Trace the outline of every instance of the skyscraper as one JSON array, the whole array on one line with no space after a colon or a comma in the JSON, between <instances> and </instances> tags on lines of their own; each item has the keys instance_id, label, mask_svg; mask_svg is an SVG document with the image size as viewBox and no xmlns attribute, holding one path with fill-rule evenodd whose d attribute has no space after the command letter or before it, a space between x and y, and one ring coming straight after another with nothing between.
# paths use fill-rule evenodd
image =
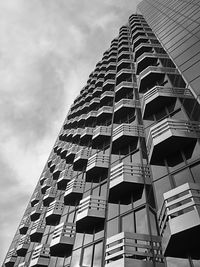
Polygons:
<instances>
[{"instance_id":1,"label":"skyscraper","mask_svg":"<svg viewBox=\"0 0 200 267\"><path fill-rule=\"evenodd\" d=\"M139 5L140 14L130 16L128 23L120 28L118 37L113 40L110 46L91 73L86 84L72 105L22 219L5 260L4 266L39 266L59 266L110 267L153 266L158 267L171 266L199 266L200 253L198 244L200 229L200 149L199 145L200 133L198 87L193 82L198 80L198 71L193 72L192 64L186 69L182 68L191 61L186 59L185 53L194 53L193 49L189 52L191 44L184 43L184 53L181 46L183 36L178 33L183 24L179 22L184 17L192 35L194 28L191 26L197 22L196 33L200 16L198 1L146 0ZM187 16L191 17L193 5L196 17L189 23ZM180 62L172 51L182 51L179 56ZM194 80L189 78L189 71L195 75ZM177 49L171 44L175 37ZM177 30L173 38L170 34L175 29ZM169 33L169 45L166 40Z\"/></svg>"}]
</instances>

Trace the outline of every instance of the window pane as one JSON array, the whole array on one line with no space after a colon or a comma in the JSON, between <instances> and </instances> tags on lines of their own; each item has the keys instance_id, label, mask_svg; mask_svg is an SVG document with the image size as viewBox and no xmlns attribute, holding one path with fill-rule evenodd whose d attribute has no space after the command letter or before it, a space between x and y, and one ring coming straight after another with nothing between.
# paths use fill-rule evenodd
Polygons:
<instances>
[{"instance_id":1,"label":"window pane","mask_svg":"<svg viewBox=\"0 0 200 267\"><path fill-rule=\"evenodd\" d=\"M92 260L92 254L93 246L89 246L89 247L84 248L83 255L82 265L86 267L87 265L88 267L91 266Z\"/></svg>"},{"instance_id":2,"label":"window pane","mask_svg":"<svg viewBox=\"0 0 200 267\"><path fill-rule=\"evenodd\" d=\"M140 210L139 210L135 212L136 229L136 232L139 233L144 234L148 234L147 219L146 209L145 208Z\"/></svg>"},{"instance_id":3,"label":"window pane","mask_svg":"<svg viewBox=\"0 0 200 267\"><path fill-rule=\"evenodd\" d=\"M103 242L99 242L101 243L97 243L95 246L94 250L94 254L93 267L100 267L101 265L102 254Z\"/></svg>"}]
</instances>

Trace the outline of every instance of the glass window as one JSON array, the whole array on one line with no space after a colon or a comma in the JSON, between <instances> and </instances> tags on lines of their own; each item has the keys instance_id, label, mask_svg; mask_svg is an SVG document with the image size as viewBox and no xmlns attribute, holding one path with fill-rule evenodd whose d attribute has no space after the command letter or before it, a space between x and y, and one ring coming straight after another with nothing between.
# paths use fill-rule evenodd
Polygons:
<instances>
[{"instance_id":1,"label":"glass window","mask_svg":"<svg viewBox=\"0 0 200 267\"><path fill-rule=\"evenodd\" d=\"M135 232L134 221L133 213L130 213L121 217L121 231L124 232Z\"/></svg>"},{"instance_id":2,"label":"glass window","mask_svg":"<svg viewBox=\"0 0 200 267\"><path fill-rule=\"evenodd\" d=\"M188 168L185 169L173 175L175 184L177 186L181 185L188 182L193 182L193 180L190 172Z\"/></svg>"},{"instance_id":3,"label":"glass window","mask_svg":"<svg viewBox=\"0 0 200 267\"><path fill-rule=\"evenodd\" d=\"M101 265L102 256L103 246L103 242L100 242L96 244L95 243L94 252L93 267L100 267Z\"/></svg>"},{"instance_id":4,"label":"glass window","mask_svg":"<svg viewBox=\"0 0 200 267\"><path fill-rule=\"evenodd\" d=\"M118 233L119 229L119 219L118 217L112 220L108 221L107 226L107 237L110 237Z\"/></svg>"},{"instance_id":5,"label":"glass window","mask_svg":"<svg viewBox=\"0 0 200 267\"><path fill-rule=\"evenodd\" d=\"M93 246L89 246L89 247L84 248L83 252L82 265L82 266L89 267L90 267L92 262L92 258Z\"/></svg>"},{"instance_id":6,"label":"glass window","mask_svg":"<svg viewBox=\"0 0 200 267\"><path fill-rule=\"evenodd\" d=\"M196 182L200 183L200 163L196 164L192 166L191 165L191 170L193 177L195 181Z\"/></svg>"},{"instance_id":7,"label":"glass window","mask_svg":"<svg viewBox=\"0 0 200 267\"><path fill-rule=\"evenodd\" d=\"M150 233L148 232L147 219L146 208L142 208L144 209L141 209L135 212L135 217L136 229L136 233L146 234Z\"/></svg>"}]
</instances>

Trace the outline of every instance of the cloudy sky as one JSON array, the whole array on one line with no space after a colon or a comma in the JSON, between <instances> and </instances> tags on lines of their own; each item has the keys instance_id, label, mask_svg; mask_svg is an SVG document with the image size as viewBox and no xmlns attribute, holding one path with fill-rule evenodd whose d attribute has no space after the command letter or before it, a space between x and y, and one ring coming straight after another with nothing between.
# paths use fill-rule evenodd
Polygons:
<instances>
[{"instance_id":1,"label":"cloudy sky","mask_svg":"<svg viewBox=\"0 0 200 267\"><path fill-rule=\"evenodd\" d=\"M127 22L128 16L135 12L138 0L13 0L0 0L0 117L1 121L0 142L0 166L1 170L0 187L1 198L0 203L0 264L3 259L21 218L31 194L42 170L71 103L85 83L89 74L93 69L95 65L109 45L111 40L118 34L119 27Z\"/></svg>"}]
</instances>

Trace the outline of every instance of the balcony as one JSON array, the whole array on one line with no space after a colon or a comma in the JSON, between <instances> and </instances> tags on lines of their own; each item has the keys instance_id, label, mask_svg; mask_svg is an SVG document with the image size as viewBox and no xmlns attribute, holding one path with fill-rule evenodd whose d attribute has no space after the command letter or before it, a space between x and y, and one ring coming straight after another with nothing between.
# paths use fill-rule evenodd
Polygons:
<instances>
[{"instance_id":1,"label":"balcony","mask_svg":"<svg viewBox=\"0 0 200 267\"><path fill-rule=\"evenodd\" d=\"M155 48L162 48L160 44L156 44L150 43L148 40L148 43L145 39L145 42L140 42L135 49L135 60L137 63L137 60L142 54L148 52L146 53L152 52L152 48L155 52Z\"/></svg>"},{"instance_id":2,"label":"balcony","mask_svg":"<svg viewBox=\"0 0 200 267\"><path fill-rule=\"evenodd\" d=\"M20 234L24 234L22 235L26 234L28 229L30 225L30 217L29 216L25 216L22 220L20 224L19 229Z\"/></svg>"},{"instance_id":3,"label":"balcony","mask_svg":"<svg viewBox=\"0 0 200 267\"><path fill-rule=\"evenodd\" d=\"M18 267L29 267L29 264L27 262L23 262L19 264Z\"/></svg>"},{"instance_id":4,"label":"balcony","mask_svg":"<svg viewBox=\"0 0 200 267\"><path fill-rule=\"evenodd\" d=\"M194 259L200 259L199 252L199 241L197 237L199 236L200 232L200 185L192 183L186 183L167 192L163 194L164 202L160 212L159 219L159 225L161 234L163 237L162 241L164 256L169 257L187 258L189 254L189 256Z\"/></svg>"},{"instance_id":5,"label":"balcony","mask_svg":"<svg viewBox=\"0 0 200 267\"><path fill-rule=\"evenodd\" d=\"M118 71L116 76L117 78L117 83L119 83L127 80L132 78L133 71L132 69L124 68Z\"/></svg>"},{"instance_id":6,"label":"balcony","mask_svg":"<svg viewBox=\"0 0 200 267\"><path fill-rule=\"evenodd\" d=\"M62 214L64 208L64 204L63 201L56 200L52 202L49 206L47 210L46 216L45 217L47 226L48 225L57 225L59 221Z\"/></svg>"},{"instance_id":7,"label":"balcony","mask_svg":"<svg viewBox=\"0 0 200 267\"><path fill-rule=\"evenodd\" d=\"M105 91L101 96L100 101L101 105L104 105L109 102L113 100L115 94L114 91Z\"/></svg>"},{"instance_id":8,"label":"balcony","mask_svg":"<svg viewBox=\"0 0 200 267\"><path fill-rule=\"evenodd\" d=\"M72 164L75 156L76 154L82 147L81 147L78 145L73 145L72 147L68 149L68 151L66 155L66 163L68 163Z\"/></svg>"},{"instance_id":9,"label":"balcony","mask_svg":"<svg viewBox=\"0 0 200 267\"><path fill-rule=\"evenodd\" d=\"M148 137L147 141L147 145L149 153L149 160L150 164L154 164L159 165L162 160L172 154L189 146L192 147L194 146L198 138L200 138L200 124L197 122L180 120L176 120L168 118L166 118L150 128Z\"/></svg>"},{"instance_id":10,"label":"balcony","mask_svg":"<svg viewBox=\"0 0 200 267\"><path fill-rule=\"evenodd\" d=\"M140 125L127 124L124 123L120 125L113 129L113 137L112 142L113 140L112 147L112 153L116 153L118 151L122 148L125 147L131 143L133 145L134 143L136 147L137 146L138 138L140 137L144 137L144 132L143 127L144 126Z\"/></svg>"},{"instance_id":11,"label":"balcony","mask_svg":"<svg viewBox=\"0 0 200 267\"><path fill-rule=\"evenodd\" d=\"M76 205L78 201L79 202L82 197L82 195L84 191L85 182L84 180L79 178L74 178L76 179L73 179L68 183L64 197L64 201L66 205Z\"/></svg>"},{"instance_id":12,"label":"balcony","mask_svg":"<svg viewBox=\"0 0 200 267\"><path fill-rule=\"evenodd\" d=\"M94 121L96 119L97 115L97 111L90 111L87 115L86 119L86 123L87 125Z\"/></svg>"},{"instance_id":13,"label":"balcony","mask_svg":"<svg viewBox=\"0 0 200 267\"><path fill-rule=\"evenodd\" d=\"M81 143L88 142L90 140L91 140L93 133L94 128L90 127L86 127L84 130L83 129L80 137Z\"/></svg>"},{"instance_id":14,"label":"balcony","mask_svg":"<svg viewBox=\"0 0 200 267\"><path fill-rule=\"evenodd\" d=\"M102 90L103 88L103 92L108 91L114 90L113 89L115 85L115 79L106 79L108 80L104 81L103 86Z\"/></svg>"},{"instance_id":15,"label":"balcony","mask_svg":"<svg viewBox=\"0 0 200 267\"><path fill-rule=\"evenodd\" d=\"M84 148L77 152L77 153L74 159L73 168L75 171L79 171L83 170L84 167L86 167L88 159L91 155L93 151L93 150L87 147L85 148Z\"/></svg>"},{"instance_id":16,"label":"balcony","mask_svg":"<svg viewBox=\"0 0 200 267\"><path fill-rule=\"evenodd\" d=\"M31 204L32 208L35 204L37 204L41 198L41 193L38 191L36 191L33 195L32 199L31 200Z\"/></svg>"},{"instance_id":17,"label":"balcony","mask_svg":"<svg viewBox=\"0 0 200 267\"><path fill-rule=\"evenodd\" d=\"M60 175L60 177L57 181L57 188L60 190L65 190L68 183L72 178L74 174L74 171L71 169L65 169L67 170L63 170Z\"/></svg>"},{"instance_id":18,"label":"balcony","mask_svg":"<svg viewBox=\"0 0 200 267\"><path fill-rule=\"evenodd\" d=\"M100 103L100 98L94 97L90 102L90 107L89 105L90 110L92 110L96 108L96 106L97 108Z\"/></svg>"},{"instance_id":19,"label":"balcony","mask_svg":"<svg viewBox=\"0 0 200 267\"><path fill-rule=\"evenodd\" d=\"M134 86L133 82L128 82L122 81L122 82L118 84L115 88L115 95L116 99L115 100L117 101L123 98L124 97L125 97L131 93L133 93L133 90Z\"/></svg>"},{"instance_id":20,"label":"balcony","mask_svg":"<svg viewBox=\"0 0 200 267\"><path fill-rule=\"evenodd\" d=\"M50 252L51 256L62 257L66 257L70 255L72 251L75 239L75 224L71 223L61 223L55 227L50 245Z\"/></svg>"},{"instance_id":21,"label":"balcony","mask_svg":"<svg viewBox=\"0 0 200 267\"><path fill-rule=\"evenodd\" d=\"M158 236L152 236L144 234L139 234L127 232L122 232L107 239L106 248L105 267L133 267L131 266L138 267L164 267L163 258L161 248L161 238Z\"/></svg>"},{"instance_id":22,"label":"balcony","mask_svg":"<svg viewBox=\"0 0 200 267\"><path fill-rule=\"evenodd\" d=\"M95 128L92 140L92 146L94 147L98 147L101 143L105 143L106 141L110 139L111 135L111 126L99 126Z\"/></svg>"},{"instance_id":23,"label":"balcony","mask_svg":"<svg viewBox=\"0 0 200 267\"><path fill-rule=\"evenodd\" d=\"M138 77L138 85L139 91L140 93L144 93L148 88L151 84L155 84L166 74L179 74L178 70L174 68L166 67L149 66L141 72Z\"/></svg>"},{"instance_id":24,"label":"balcony","mask_svg":"<svg viewBox=\"0 0 200 267\"><path fill-rule=\"evenodd\" d=\"M108 154L104 154L100 152L93 155L89 158L86 170L86 178L89 182L91 177L95 178L97 176L97 172L99 174L101 174L108 170L109 164L109 156Z\"/></svg>"},{"instance_id":25,"label":"balcony","mask_svg":"<svg viewBox=\"0 0 200 267\"><path fill-rule=\"evenodd\" d=\"M193 98L193 97L189 89L183 88L177 88L171 87L173 88L167 88L163 86L155 86L150 90L143 94L142 112L143 118L144 119L158 112L162 108L170 104L174 99L179 98Z\"/></svg>"},{"instance_id":26,"label":"balcony","mask_svg":"<svg viewBox=\"0 0 200 267\"><path fill-rule=\"evenodd\" d=\"M38 220L34 222L31 228L30 237L31 242L40 242L45 231L45 229L46 225L45 222L42 217L41 219Z\"/></svg>"},{"instance_id":27,"label":"balcony","mask_svg":"<svg viewBox=\"0 0 200 267\"><path fill-rule=\"evenodd\" d=\"M41 244L37 246L36 246L32 255L29 267L47 267L49 266L50 256L50 250L49 245L45 244Z\"/></svg>"},{"instance_id":28,"label":"balcony","mask_svg":"<svg viewBox=\"0 0 200 267\"><path fill-rule=\"evenodd\" d=\"M102 89L101 87L96 87L93 92L93 97L99 97L101 95Z\"/></svg>"},{"instance_id":29,"label":"balcony","mask_svg":"<svg viewBox=\"0 0 200 267\"><path fill-rule=\"evenodd\" d=\"M35 221L38 220L44 209L44 208L41 202L40 201L37 205L32 208L32 212L30 213L30 217L31 221Z\"/></svg>"},{"instance_id":30,"label":"balcony","mask_svg":"<svg viewBox=\"0 0 200 267\"><path fill-rule=\"evenodd\" d=\"M169 59L169 56L167 54L161 53L145 52L137 58L136 74L138 74L142 71L147 67L150 65L152 65L157 62L158 59Z\"/></svg>"},{"instance_id":31,"label":"balcony","mask_svg":"<svg viewBox=\"0 0 200 267\"><path fill-rule=\"evenodd\" d=\"M49 206L50 203L56 198L57 194L57 192L58 192L56 187L55 186L51 186L53 187L48 188L43 198L43 205L45 206Z\"/></svg>"},{"instance_id":32,"label":"balcony","mask_svg":"<svg viewBox=\"0 0 200 267\"><path fill-rule=\"evenodd\" d=\"M22 236L19 241L17 245L16 251L18 256L23 257L25 256L29 248L30 244L30 237L26 235L24 236Z\"/></svg>"},{"instance_id":33,"label":"balcony","mask_svg":"<svg viewBox=\"0 0 200 267\"><path fill-rule=\"evenodd\" d=\"M122 162L111 168L110 176L109 193L109 202L114 203L118 203L119 201L124 204L127 204L127 200L130 200L131 195L134 200L135 201L141 198L143 191L144 185L146 184L150 184L150 171L148 167L149 166L143 166L140 164Z\"/></svg>"},{"instance_id":34,"label":"balcony","mask_svg":"<svg viewBox=\"0 0 200 267\"><path fill-rule=\"evenodd\" d=\"M117 121L121 118L127 116L129 114L133 114L135 112L135 108L140 108L140 102L138 100L128 99L121 99L121 100L116 103L115 102L114 109L114 115L115 121Z\"/></svg>"},{"instance_id":35,"label":"balcony","mask_svg":"<svg viewBox=\"0 0 200 267\"><path fill-rule=\"evenodd\" d=\"M104 81L104 78L98 78L95 84L95 87L101 87Z\"/></svg>"},{"instance_id":36,"label":"balcony","mask_svg":"<svg viewBox=\"0 0 200 267\"><path fill-rule=\"evenodd\" d=\"M66 168L66 162L63 158L60 162L60 163L57 164L54 170L52 176L53 174L53 180L58 180L59 177L61 172Z\"/></svg>"},{"instance_id":37,"label":"balcony","mask_svg":"<svg viewBox=\"0 0 200 267\"><path fill-rule=\"evenodd\" d=\"M76 220L76 230L77 232L81 232L92 233L94 229L95 230L98 230L102 225L105 219L105 212L106 202L104 198L92 196L89 196L81 200L78 208Z\"/></svg>"},{"instance_id":38,"label":"balcony","mask_svg":"<svg viewBox=\"0 0 200 267\"><path fill-rule=\"evenodd\" d=\"M76 130L75 128L72 138L72 139L75 143L78 139L79 140L81 133L83 129L81 128L77 128Z\"/></svg>"},{"instance_id":39,"label":"balcony","mask_svg":"<svg viewBox=\"0 0 200 267\"><path fill-rule=\"evenodd\" d=\"M8 267L12 267L14 266L17 259L17 254L15 249L12 249L7 253L5 261L5 266Z\"/></svg>"},{"instance_id":40,"label":"balcony","mask_svg":"<svg viewBox=\"0 0 200 267\"><path fill-rule=\"evenodd\" d=\"M99 121L103 121L107 119L112 117L113 111L113 107L111 106L105 106L101 107L98 111L97 116L97 120Z\"/></svg>"},{"instance_id":41,"label":"balcony","mask_svg":"<svg viewBox=\"0 0 200 267\"><path fill-rule=\"evenodd\" d=\"M47 178L44 182L42 186L41 185L41 190L42 194L45 194L46 190L50 187L52 186L53 179L51 178Z\"/></svg>"}]
</instances>

